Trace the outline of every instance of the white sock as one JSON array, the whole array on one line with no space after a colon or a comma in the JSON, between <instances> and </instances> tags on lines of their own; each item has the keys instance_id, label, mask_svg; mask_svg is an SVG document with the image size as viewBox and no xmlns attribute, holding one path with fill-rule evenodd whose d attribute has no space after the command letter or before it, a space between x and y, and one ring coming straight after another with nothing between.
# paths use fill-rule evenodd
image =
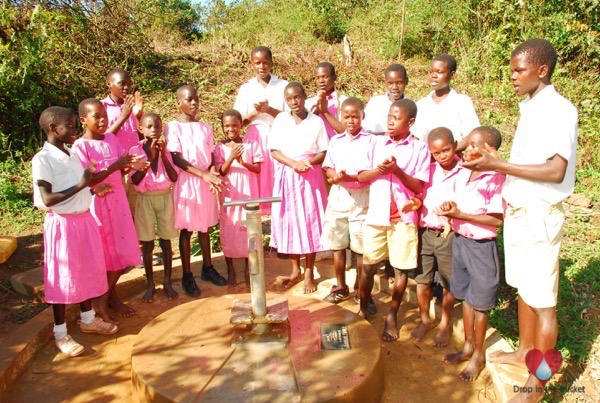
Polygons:
<instances>
[{"instance_id":1,"label":"white sock","mask_svg":"<svg viewBox=\"0 0 600 403\"><path fill-rule=\"evenodd\" d=\"M83 312L80 313L81 321L84 324L92 324L95 318L95 312L93 309L89 309L91 310Z\"/></svg>"},{"instance_id":2,"label":"white sock","mask_svg":"<svg viewBox=\"0 0 600 403\"><path fill-rule=\"evenodd\" d=\"M58 325L55 324L53 329L54 333L54 336L56 340L60 340L66 337L67 335L67 327L66 323L62 323L64 324Z\"/></svg>"}]
</instances>

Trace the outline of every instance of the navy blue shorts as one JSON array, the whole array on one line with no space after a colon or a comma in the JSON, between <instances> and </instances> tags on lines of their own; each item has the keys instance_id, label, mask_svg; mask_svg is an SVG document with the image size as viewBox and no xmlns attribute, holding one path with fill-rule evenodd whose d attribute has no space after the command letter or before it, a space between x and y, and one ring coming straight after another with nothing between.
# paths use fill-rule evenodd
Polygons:
<instances>
[{"instance_id":1,"label":"navy blue shorts","mask_svg":"<svg viewBox=\"0 0 600 403\"><path fill-rule=\"evenodd\" d=\"M486 311L495 307L497 298L497 290L499 282L499 268L498 251L495 239L487 240L475 240L456 234L452 245L453 265L450 280L450 292L456 299L465 300L475 309L479 311Z\"/></svg>"}]
</instances>

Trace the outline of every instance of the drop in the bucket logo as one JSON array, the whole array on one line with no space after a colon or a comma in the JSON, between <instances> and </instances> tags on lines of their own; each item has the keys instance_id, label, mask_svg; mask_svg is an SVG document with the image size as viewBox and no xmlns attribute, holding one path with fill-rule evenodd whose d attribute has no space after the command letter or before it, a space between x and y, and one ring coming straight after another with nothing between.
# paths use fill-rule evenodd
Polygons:
<instances>
[{"instance_id":1,"label":"drop in the bucket logo","mask_svg":"<svg viewBox=\"0 0 600 403\"><path fill-rule=\"evenodd\" d=\"M548 350L545 354L539 350L535 349L528 352L525 358L526 364L529 371L532 374L545 386L549 379L555 374L562 364L562 356L560 352L555 349Z\"/></svg>"}]
</instances>

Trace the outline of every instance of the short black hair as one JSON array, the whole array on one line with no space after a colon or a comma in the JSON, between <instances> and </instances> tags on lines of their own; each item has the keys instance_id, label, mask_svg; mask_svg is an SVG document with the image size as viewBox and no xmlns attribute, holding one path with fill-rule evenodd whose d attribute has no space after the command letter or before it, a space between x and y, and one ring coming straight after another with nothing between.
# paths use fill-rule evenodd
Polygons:
<instances>
[{"instance_id":1,"label":"short black hair","mask_svg":"<svg viewBox=\"0 0 600 403\"><path fill-rule=\"evenodd\" d=\"M70 109L58 106L53 106L45 109L41 114L39 120L39 124L43 131L48 135L50 129L50 125L65 122L72 117L77 115Z\"/></svg>"},{"instance_id":2,"label":"short black hair","mask_svg":"<svg viewBox=\"0 0 600 403\"><path fill-rule=\"evenodd\" d=\"M525 55L526 59L534 64L538 67L544 65L548 65L548 79L550 79L554 71L558 57L556 50L550 42L541 38L532 38L522 43L515 48L511 55L511 58L520 55Z\"/></svg>"},{"instance_id":3,"label":"short black hair","mask_svg":"<svg viewBox=\"0 0 600 403\"><path fill-rule=\"evenodd\" d=\"M329 62L320 62L316 67L316 69L321 68L328 68L332 76L336 76L336 73L335 68L333 64Z\"/></svg>"},{"instance_id":4,"label":"short black hair","mask_svg":"<svg viewBox=\"0 0 600 403\"><path fill-rule=\"evenodd\" d=\"M78 113L80 117L86 117L87 115L87 108L92 105L96 104L100 104L102 107L102 105L101 101L95 98L87 98L80 102L79 106L78 107Z\"/></svg>"},{"instance_id":5,"label":"short black hair","mask_svg":"<svg viewBox=\"0 0 600 403\"><path fill-rule=\"evenodd\" d=\"M390 108L395 107L397 107L404 112L408 114L410 120L416 118L417 114L417 107L414 101L405 98L396 101L391 104Z\"/></svg>"},{"instance_id":6,"label":"short black hair","mask_svg":"<svg viewBox=\"0 0 600 403\"><path fill-rule=\"evenodd\" d=\"M397 64L392 64L388 66L385 70L384 75L387 76L391 71L398 72L402 76L408 80L408 75L406 70L404 66L396 63Z\"/></svg>"},{"instance_id":7,"label":"short black hair","mask_svg":"<svg viewBox=\"0 0 600 403\"><path fill-rule=\"evenodd\" d=\"M288 89L293 88L299 88L304 95L306 96L306 93L304 88L301 83L297 82L289 82L286 86L284 90L284 94Z\"/></svg>"},{"instance_id":8,"label":"short black hair","mask_svg":"<svg viewBox=\"0 0 600 403\"><path fill-rule=\"evenodd\" d=\"M240 112L235 109L228 109L222 113L221 120L222 123L224 119L224 118L228 116L232 116L237 118L241 122L243 122L242 116Z\"/></svg>"},{"instance_id":9,"label":"short black hair","mask_svg":"<svg viewBox=\"0 0 600 403\"><path fill-rule=\"evenodd\" d=\"M256 53L263 52L267 54L268 58L272 61L273 59L271 50L268 47L264 46L258 46L254 48L253 48L250 54L250 58L252 59L252 58Z\"/></svg>"},{"instance_id":10,"label":"short black hair","mask_svg":"<svg viewBox=\"0 0 600 403\"><path fill-rule=\"evenodd\" d=\"M192 91L192 90L197 92L197 90L194 86L185 84L179 87L176 92L176 99L179 100L180 100L183 95L184 91Z\"/></svg>"},{"instance_id":11,"label":"short black hair","mask_svg":"<svg viewBox=\"0 0 600 403\"><path fill-rule=\"evenodd\" d=\"M158 119L161 123L162 125L162 120L158 114L151 112L147 112L141 117L139 121L140 125L146 119L150 119L150 118L155 120Z\"/></svg>"},{"instance_id":12,"label":"short black hair","mask_svg":"<svg viewBox=\"0 0 600 403\"><path fill-rule=\"evenodd\" d=\"M109 80L111 79L113 75L118 74L123 74L130 78L130 76L128 72L124 69L120 68L117 68L112 70L107 74L106 79Z\"/></svg>"},{"instance_id":13,"label":"short black hair","mask_svg":"<svg viewBox=\"0 0 600 403\"><path fill-rule=\"evenodd\" d=\"M341 106L341 109L343 109L347 106L351 106L357 109L358 109L364 113L365 106L363 101L358 98L354 97L349 97L345 100L344 100Z\"/></svg>"},{"instance_id":14,"label":"short black hair","mask_svg":"<svg viewBox=\"0 0 600 403\"><path fill-rule=\"evenodd\" d=\"M456 59L452 56L448 54L439 54L433 57L432 62L435 61L440 61L446 63L450 72L454 72L457 71L457 63Z\"/></svg>"},{"instance_id":15,"label":"short black hair","mask_svg":"<svg viewBox=\"0 0 600 403\"><path fill-rule=\"evenodd\" d=\"M445 140L452 144L455 140L451 130L445 127L438 127L431 130L427 136L427 143L431 143L440 139Z\"/></svg>"},{"instance_id":16,"label":"short black hair","mask_svg":"<svg viewBox=\"0 0 600 403\"><path fill-rule=\"evenodd\" d=\"M497 150L499 149L502 143L502 139L501 134L499 130L493 127L489 126L481 126L476 128L471 131L470 135L474 133L479 133L482 137L485 142L492 147Z\"/></svg>"}]
</instances>

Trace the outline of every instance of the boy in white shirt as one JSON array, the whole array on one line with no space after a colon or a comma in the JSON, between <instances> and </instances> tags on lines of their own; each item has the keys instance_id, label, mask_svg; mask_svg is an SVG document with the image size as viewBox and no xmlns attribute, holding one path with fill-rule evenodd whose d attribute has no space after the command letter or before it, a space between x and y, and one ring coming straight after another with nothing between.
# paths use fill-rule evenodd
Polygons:
<instances>
[{"instance_id":1,"label":"boy in white shirt","mask_svg":"<svg viewBox=\"0 0 600 403\"><path fill-rule=\"evenodd\" d=\"M456 74L457 64L455 58L447 54L439 54L432 59L429 75L430 85L433 91L417 102L418 113L416 121L411 130L414 136L427 143L427 136L432 129L439 127L445 127L451 130L454 138L458 143L457 152L466 149L466 137L473 129L481 126L470 97L458 93L450 88L450 83Z\"/></svg>"}]
</instances>

